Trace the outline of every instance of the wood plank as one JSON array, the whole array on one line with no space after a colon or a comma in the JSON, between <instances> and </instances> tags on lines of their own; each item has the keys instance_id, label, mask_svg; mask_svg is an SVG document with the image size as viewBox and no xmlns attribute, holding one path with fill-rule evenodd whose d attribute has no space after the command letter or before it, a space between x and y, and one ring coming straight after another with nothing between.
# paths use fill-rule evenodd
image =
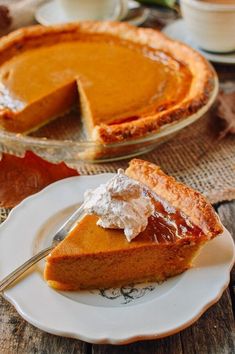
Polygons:
<instances>
[{"instance_id":1,"label":"wood plank","mask_svg":"<svg viewBox=\"0 0 235 354\"><path fill-rule=\"evenodd\" d=\"M235 215L235 200L233 201L220 203L218 207L217 206L217 211L219 215L221 220L224 225L229 231L232 235L235 241L235 225L234 221Z\"/></svg>"},{"instance_id":2,"label":"wood plank","mask_svg":"<svg viewBox=\"0 0 235 354\"><path fill-rule=\"evenodd\" d=\"M222 203L218 208L218 212L220 216L221 220L224 225L229 231L233 237L233 238L235 242L235 201L228 203ZM229 289L230 287L230 293L232 304L234 316L235 316L235 266L234 266L231 272L231 279Z\"/></svg>"},{"instance_id":3,"label":"wood plank","mask_svg":"<svg viewBox=\"0 0 235 354\"><path fill-rule=\"evenodd\" d=\"M222 203L218 206L217 211L223 224L228 230L231 234L235 242L235 201L231 201L233 202L226 202ZM233 267L232 274L234 276L235 276L234 271L235 271L235 267Z\"/></svg>"},{"instance_id":4,"label":"wood plank","mask_svg":"<svg viewBox=\"0 0 235 354\"><path fill-rule=\"evenodd\" d=\"M129 354L127 353L136 354L176 354L183 354L181 342L179 333L167 338L156 340L146 341L142 341L126 345L119 346L103 345L92 345L92 354Z\"/></svg>"},{"instance_id":5,"label":"wood plank","mask_svg":"<svg viewBox=\"0 0 235 354\"><path fill-rule=\"evenodd\" d=\"M71 353L82 354L89 353L89 345L76 339L65 338L49 334L38 329L28 323L19 316L13 306L12 306L0 296L0 306L1 310L0 315L0 354L30 354L34 353L45 354L64 354Z\"/></svg>"},{"instance_id":6,"label":"wood plank","mask_svg":"<svg viewBox=\"0 0 235 354\"><path fill-rule=\"evenodd\" d=\"M183 351L186 354L204 353L213 354L222 354L235 353L235 332L234 321L229 290L227 289L218 303L205 312L205 314L193 325L181 332L181 336Z\"/></svg>"}]
</instances>

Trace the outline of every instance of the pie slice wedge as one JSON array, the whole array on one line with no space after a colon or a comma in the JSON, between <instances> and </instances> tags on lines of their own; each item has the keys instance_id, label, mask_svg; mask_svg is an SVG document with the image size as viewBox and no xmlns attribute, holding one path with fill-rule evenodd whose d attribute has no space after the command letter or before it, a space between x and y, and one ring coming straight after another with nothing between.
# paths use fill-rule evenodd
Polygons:
<instances>
[{"instance_id":1,"label":"pie slice wedge","mask_svg":"<svg viewBox=\"0 0 235 354\"><path fill-rule=\"evenodd\" d=\"M172 177L167 176L158 166L146 161L133 159L125 172L128 176L141 182L147 187L154 204L155 210L153 215L149 218L147 228L130 242L127 241L122 230L105 229L95 224L99 218L94 215L86 215L69 234L51 253L47 258L44 274L45 279L51 287L62 290L70 290L94 288L105 288L123 285L134 282L151 281L161 281L180 273L191 267L194 258L205 243L222 232L222 227L211 205L201 194L183 184L178 182Z\"/></svg>"}]
</instances>

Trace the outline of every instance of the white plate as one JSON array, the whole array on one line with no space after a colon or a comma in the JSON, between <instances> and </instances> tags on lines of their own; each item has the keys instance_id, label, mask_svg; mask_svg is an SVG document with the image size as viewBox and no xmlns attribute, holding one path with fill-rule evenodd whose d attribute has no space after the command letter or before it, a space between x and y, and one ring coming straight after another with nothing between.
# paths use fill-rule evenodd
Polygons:
<instances>
[{"instance_id":1,"label":"white plate","mask_svg":"<svg viewBox=\"0 0 235 354\"><path fill-rule=\"evenodd\" d=\"M170 279L160 284L152 283L126 287L121 289L69 292L62 292L56 291L47 286L42 277L43 263L36 267L11 288L4 292L4 297L12 303L23 318L38 328L57 335L73 337L92 343L102 343L121 344L139 340L163 337L177 332L193 323L205 310L219 299L229 282L229 273L234 260L234 247L232 237L225 229L223 235L215 239L205 246L196 261L194 267L181 275ZM37 194L26 199L10 213L9 218L0 226L0 280L27 259L36 251L47 245L54 231L82 200L84 191L88 188L93 188L108 180L113 174L99 174L101 175L74 177L57 182ZM184 300L187 293L187 301Z\"/></svg>"},{"instance_id":2,"label":"white plate","mask_svg":"<svg viewBox=\"0 0 235 354\"><path fill-rule=\"evenodd\" d=\"M179 19L170 24L163 28L162 32L164 33L171 38L175 40L178 40L185 43L189 45L200 52L201 54L209 60L213 62L220 63L235 64L235 52L234 52L227 54L220 54L208 52L201 49L196 45L192 39L191 40L190 34L186 27L185 21L183 19Z\"/></svg>"},{"instance_id":3,"label":"white plate","mask_svg":"<svg viewBox=\"0 0 235 354\"><path fill-rule=\"evenodd\" d=\"M53 0L40 6L35 13L35 17L38 22L43 25L53 25L61 23L65 23L69 22L69 20L57 1ZM125 21L133 25L137 26L142 24L147 18L149 14L149 9L140 6L140 4L135 1L130 0L129 3L129 12L126 19L122 20ZM138 13L136 16L135 11L137 9L139 9Z\"/></svg>"}]
</instances>

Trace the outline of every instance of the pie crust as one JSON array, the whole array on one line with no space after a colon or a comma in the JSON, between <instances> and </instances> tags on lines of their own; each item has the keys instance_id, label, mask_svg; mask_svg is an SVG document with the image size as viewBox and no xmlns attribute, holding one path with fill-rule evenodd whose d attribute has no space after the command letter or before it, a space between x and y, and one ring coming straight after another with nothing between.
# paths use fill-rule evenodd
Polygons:
<instances>
[{"instance_id":1,"label":"pie crust","mask_svg":"<svg viewBox=\"0 0 235 354\"><path fill-rule=\"evenodd\" d=\"M177 102L170 101L159 107L153 107L137 117L131 115L124 120L119 122L116 120L105 123L101 121L98 125L94 120L93 125L89 123L88 139L104 143L112 143L128 139L141 137L147 134L156 132L159 128L166 125L183 119L196 112L208 102L210 95L214 88L216 77L215 72L206 60L198 53L184 44L171 40L161 33L155 30L134 27L125 23L111 22L84 22L79 24L69 24L50 27L35 26L21 29L10 34L0 40L0 71L2 65L13 57L30 49L41 47L49 47L55 43L62 43L76 41L82 37L89 41L90 36L105 36L105 38L114 40L125 45L134 45L162 56L163 62L168 57L175 61L179 67L183 66L185 70L189 70L191 77L191 83L190 87L182 99ZM4 102L5 98L0 83L0 126L5 130L27 133L23 128L18 128L17 121L17 108L13 107L12 109L6 106ZM82 103L86 106L83 110L85 123L87 118L92 121L92 117L86 118L86 112L92 112L89 100L84 99ZM38 107L34 105L35 116L38 115L38 120L33 123L33 129L47 122L40 122L40 115L38 112ZM56 114L64 112L66 106L63 101L54 111ZM78 92L81 84L79 79L78 86ZM46 100L40 105L42 107ZM30 110L28 106L27 115ZM27 75L27 68L24 73ZM23 121L24 117L19 118ZM84 97L84 91L81 96Z\"/></svg>"},{"instance_id":2,"label":"pie crust","mask_svg":"<svg viewBox=\"0 0 235 354\"><path fill-rule=\"evenodd\" d=\"M213 238L222 232L222 226L211 204L202 194L186 185L175 180L175 178L164 173L160 167L150 162L138 159L132 159L129 166L125 172L128 176L141 182L147 186L155 193L174 207L182 211L186 215L187 215L194 224L200 228L208 239Z\"/></svg>"},{"instance_id":3,"label":"pie crust","mask_svg":"<svg viewBox=\"0 0 235 354\"><path fill-rule=\"evenodd\" d=\"M159 167L146 161L136 159L131 161L130 166L126 171L127 175L145 184L149 189L155 204L155 213L149 219L146 229L130 242L126 240L123 230L104 229L96 224L98 217L94 215L85 215L68 235L51 253L47 258L44 276L49 285L59 290L71 290L93 288L105 288L129 284L134 282L151 281L161 281L181 273L192 266L193 261L202 246L209 240L222 233L222 227L212 207L202 195L163 173ZM176 228L170 229L175 222Z\"/></svg>"}]
</instances>

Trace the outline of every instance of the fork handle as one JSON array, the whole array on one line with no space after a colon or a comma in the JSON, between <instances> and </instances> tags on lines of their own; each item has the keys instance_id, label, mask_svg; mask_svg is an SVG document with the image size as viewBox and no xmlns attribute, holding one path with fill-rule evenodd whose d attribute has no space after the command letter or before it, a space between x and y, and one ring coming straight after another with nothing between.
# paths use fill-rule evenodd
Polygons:
<instances>
[{"instance_id":1,"label":"fork handle","mask_svg":"<svg viewBox=\"0 0 235 354\"><path fill-rule=\"evenodd\" d=\"M53 248L53 246L51 246L49 247L44 249L32 257L12 272L1 281L0 282L0 293L3 291L16 280L25 272L31 267L39 261L48 255Z\"/></svg>"}]
</instances>

